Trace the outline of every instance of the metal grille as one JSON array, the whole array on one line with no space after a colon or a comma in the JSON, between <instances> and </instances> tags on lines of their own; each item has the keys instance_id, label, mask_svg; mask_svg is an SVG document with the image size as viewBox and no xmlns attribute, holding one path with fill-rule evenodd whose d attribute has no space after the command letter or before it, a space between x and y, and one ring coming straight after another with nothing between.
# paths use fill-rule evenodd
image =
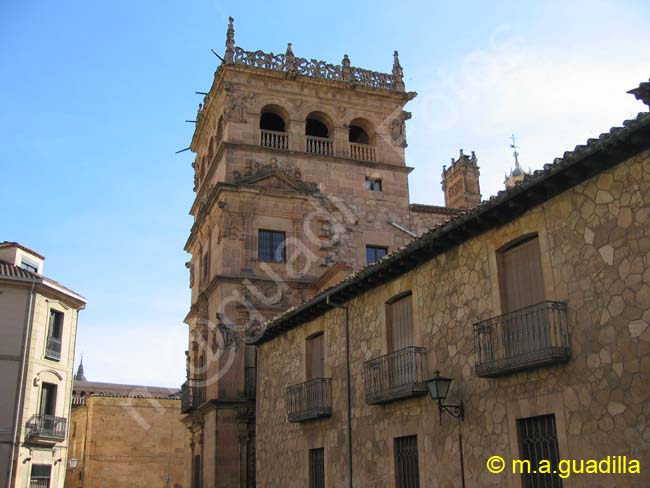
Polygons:
<instances>
[{"instance_id":1,"label":"metal grille","mask_svg":"<svg viewBox=\"0 0 650 488\"><path fill-rule=\"evenodd\" d=\"M319 448L309 450L309 488L325 488L325 478L324 455L324 448Z\"/></svg>"},{"instance_id":2,"label":"metal grille","mask_svg":"<svg viewBox=\"0 0 650 488\"><path fill-rule=\"evenodd\" d=\"M51 465L35 464L31 467L30 488L49 488L50 484L51 470Z\"/></svg>"},{"instance_id":3,"label":"metal grille","mask_svg":"<svg viewBox=\"0 0 650 488\"><path fill-rule=\"evenodd\" d=\"M474 324L474 332L476 363L476 375L483 377L491 377L531 368L568 360L570 356L570 346L567 321L567 305L561 302L546 301Z\"/></svg>"},{"instance_id":4,"label":"metal grille","mask_svg":"<svg viewBox=\"0 0 650 488\"><path fill-rule=\"evenodd\" d=\"M417 436L407 436L409 437L394 438L396 488L419 488L419 468L418 459Z\"/></svg>"},{"instance_id":5,"label":"metal grille","mask_svg":"<svg viewBox=\"0 0 650 488\"><path fill-rule=\"evenodd\" d=\"M548 415L519 419L517 421L521 459L530 460L531 473L522 473L522 483L525 488L562 488L562 482L557 473L559 458L555 419L555 415ZM551 461L552 469L556 473L546 474L534 473L542 460Z\"/></svg>"},{"instance_id":6,"label":"metal grille","mask_svg":"<svg viewBox=\"0 0 650 488\"><path fill-rule=\"evenodd\" d=\"M65 439L67 424L67 419L62 417L58 417L50 415L33 415L27 423L27 437L32 437L56 439L61 440Z\"/></svg>"},{"instance_id":7,"label":"metal grille","mask_svg":"<svg viewBox=\"0 0 650 488\"><path fill-rule=\"evenodd\" d=\"M260 261L283 262L286 260L285 232L265 230L259 230L258 241L258 257Z\"/></svg>"},{"instance_id":8,"label":"metal grille","mask_svg":"<svg viewBox=\"0 0 650 488\"><path fill-rule=\"evenodd\" d=\"M365 377L366 397L367 404L378 404L426 394L427 390L424 382L427 369L427 363L426 348L408 347L393 353L369 360L365 364L364 373Z\"/></svg>"},{"instance_id":9,"label":"metal grille","mask_svg":"<svg viewBox=\"0 0 650 488\"><path fill-rule=\"evenodd\" d=\"M331 378L316 378L297 385L291 386L287 388L287 413L288 421L293 422L300 422L306 420L331 416L332 412L332 403L331 382Z\"/></svg>"}]
</instances>

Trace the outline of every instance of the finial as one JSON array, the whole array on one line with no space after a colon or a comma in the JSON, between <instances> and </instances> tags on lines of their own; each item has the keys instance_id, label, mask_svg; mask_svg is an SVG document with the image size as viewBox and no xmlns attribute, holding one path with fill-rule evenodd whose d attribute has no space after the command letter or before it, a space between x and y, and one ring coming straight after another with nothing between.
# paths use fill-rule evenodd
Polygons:
<instances>
[{"instance_id":1,"label":"finial","mask_svg":"<svg viewBox=\"0 0 650 488\"><path fill-rule=\"evenodd\" d=\"M517 150L519 148L516 144L516 137L513 132L511 136L512 144L509 146L514 150L513 154L515 161L515 166L518 170L520 166L520 164L518 158L519 154Z\"/></svg>"},{"instance_id":2,"label":"finial","mask_svg":"<svg viewBox=\"0 0 650 488\"><path fill-rule=\"evenodd\" d=\"M402 91L406 88L403 81L403 70L399 60L399 55L397 49L394 52L394 57L392 73L393 77L393 85L397 90Z\"/></svg>"},{"instance_id":3,"label":"finial","mask_svg":"<svg viewBox=\"0 0 650 488\"><path fill-rule=\"evenodd\" d=\"M348 54L344 54L344 56L342 62L342 79L345 81L350 81L352 78L351 67L351 63Z\"/></svg>"},{"instance_id":4,"label":"finial","mask_svg":"<svg viewBox=\"0 0 650 488\"><path fill-rule=\"evenodd\" d=\"M225 47L226 45L225 58L225 63L232 63L234 60L234 54L235 40L234 33L235 35L234 27L233 23L234 21L233 17L229 17L229 21L228 26Z\"/></svg>"},{"instance_id":5,"label":"finial","mask_svg":"<svg viewBox=\"0 0 650 488\"><path fill-rule=\"evenodd\" d=\"M464 150L462 149L460 149L460 152L459 159L463 159L464 155Z\"/></svg>"},{"instance_id":6,"label":"finial","mask_svg":"<svg viewBox=\"0 0 650 488\"><path fill-rule=\"evenodd\" d=\"M476 161L477 160L476 156L475 151L472 150L471 153L471 157L472 161Z\"/></svg>"}]
</instances>

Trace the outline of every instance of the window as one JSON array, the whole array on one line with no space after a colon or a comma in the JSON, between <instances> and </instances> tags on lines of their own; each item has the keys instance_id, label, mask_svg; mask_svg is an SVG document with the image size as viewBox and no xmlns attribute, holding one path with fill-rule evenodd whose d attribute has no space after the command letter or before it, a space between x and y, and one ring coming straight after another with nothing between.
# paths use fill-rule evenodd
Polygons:
<instances>
[{"instance_id":1,"label":"window","mask_svg":"<svg viewBox=\"0 0 650 488\"><path fill-rule=\"evenodd\" d=\"M365 188L371 191L381 192L382 190L382 180L380 179L370 178L366 178L365 183Z\"/></svg>"},{"instance_id":2,"label":"window","mask_svg":"<svg viewBox=\"0 0 650 488\"><path fill-rule=\"evenodd\" d=\"M61 357L62 343L62 334L64 314L61 312L54 310L50 310L48 333L46 340L45 358L52 360L59 361Z\"/></svg>"},{"instance_id":3,"label":"window","mask_svg":"<svg viewBox=\"0 0 650 488\"><path fill-rule=\"evenodd\" d=\"M309 449L309 488L324 488L325 486L324 452L323 448Z\"/></svg>"},{"instance_id":4,"label":"window","mask_svg":"<svg viewBox=\"0 0 650 488\"><path fill-rule=\"evenodd\" d=\"M202 484L202 472L201 455L194 455L193 458L192 484L192 488L201 488Z\"/></svg>"},{"instance_id":5,"label":"window","mask_svg":"<svg viewBox=\"0 0 650 488\"><path fill-rule=\"evenodd\" d=\"M371 264L376 262L387 254L387 248L379 246L371 246L367 245L366 248L366 258L367 264Z\"/></svg>"},{"instance_id":6,"label":"window","mask_svg":"<svg viewBox=\"0 0 650 488\"><path fill-rule=\"evenodd\" d=\"M562 488L561 478L557 475L559 458L555 418L554 414L517 419L517 428L519 440L520 459L530 461L531 473L522 473L522 487L527 488ZM547 474L533 473L537 468L541 460L547 460L551 462L551 473Z\"/></svg>"},{"instance_id":7,"label":"window","mask_svg":"<svg viewBox=\"0 0 650 488\"><path fill-rule=\"evenodd\" d=\"M202 282L206 282L208 280L210 273L210 255L209 250L203 254L202 257Z\"/></svg>"},{"instance_id":8,"label":"window","mask_svg":"<svg viewBox=\"0 0 650 488\"><path fill-rule=\"evenodd\" d=\"M353 143L362 144L369 144L370 140L368 134L362 127L355 125L350 125L349 130L349 142Z\"/></svg>"},{"instance_id":9,"label":"window","mask_svg":"<svg viewBox=\"0 0 650 488\"><path fill-rule=\"evenodd\" d=\"M262 111L260 118L260 129L281 132L285 132L285 122L283 118L279 115L273 112L269 111Z\"/></svg>"},{"instance_id":10,"label":"window","mask_svg":"<svg viewBox=\"0 0 650 488\"><path fill-rule=\"evenodd\" d=\"M50 310L48 336L53 338L62 339L62 334L64 313L54 310Z\"/></svg>"},{"instance_id":11,"label":"window","mask_svg":"<svg viewBox=\"0 0 650 488\"><path fill-rule=\"evenodd\" d=\"M502 313L510 312L545 301L545 297L540 254L539 241L535 234L506 247L498 253L500 289L501 293Z\"/></svg>"},{"instance_id":12,"label":"window","mask_svg":"<svg viewBox=\"0 0 650 488\"><path fill-rule=\"evenodd\" d=\"M48 416L55 416L56 412L57 385L49 383L43 382L42 387L40 409L40 414Z\"/></svg>"},{"instance_id":13,"label":"window","mask_svg":"<svg viewBox=\"0 0 650 488\"><path fill-rule=\"evenodd\" d=\"M20 267L24 269L33 273L38 273L38 269L37 265L31 263L24 260L21 260L21 262Z\"/></svg>"},{"instance_id":14,"label":"window","mask_svg":"<svg viewBox=\"0 0 650 488\"><path fill-rule=\"evenodd\" d=\"M307 380L319 378L324 378L324 335L322 332L308 338L306 342L306 356L307 376Z\"/></svg>"},{"instance_id":15,"label":"window","mask_svg":"<svg viewBox=\"0 0 650 488\"><path fill-rule=\"evenodd\" d=\"M260 261L273 262L284 262L286 259L285 232L266 230L259 230L258 239L258 258Z\"/></svg>"},{"instance_id":16,"label":"window","mask_svg":"<svg viewBox=\"0 0 650 488\"><path fill-rule=\"evenodd\" d=\"M49 488L50 484L51 474L51 465L41 464L33 464L31 468L30 484L30 488Z\"/></svg>"},{"instance_id":17,"label":"window","mask_svg":"<svg viewBox=\"0 0 650 488\"><path fill-rule=\"evenodd\" d=\"M417 436L407 436L394 439L395 470L396 484L396 488L419 488L419 472L418 459Z\"/></svg>"},{"instance_id":18,"label":"window","mask_svg":"<svg viewBox=\"0 0 650 488\"><path fill-rule=\"evenodd\" d=\"M388 352L394 352L415 345L412 308L412 294L409 292L406 294L399 295L387 302L386 307L387 332L388 344Z\"/></svg>"}]
</instances>

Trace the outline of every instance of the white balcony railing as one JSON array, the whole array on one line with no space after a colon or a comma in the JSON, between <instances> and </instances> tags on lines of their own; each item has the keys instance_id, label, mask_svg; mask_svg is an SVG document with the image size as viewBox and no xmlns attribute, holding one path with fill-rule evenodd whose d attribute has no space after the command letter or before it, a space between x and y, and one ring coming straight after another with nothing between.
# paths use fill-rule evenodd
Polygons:
<instances>
[{"instance_id":1,"label":"white balcony railing","mask_svg":"<svg viewBox=\"0 0 650 488\"><path fill-rule=\"evenodd\" d=\"M288 134L284 132L266 130L260 129L260 145L263 147L286 150L289 146L288 141Z\"/></svg>"},{"instance_id":2,"label":"white balcony railing","mask_svg":"<svg viewBox=\"0 0 650 488\"><path fill-rule=\"evenodd\" d=\"M321 155L325 155L329 156L333 155L333 141L328 138L319 137L306 135L306 152Z\"/></svg>"},{"instance_id":3,"label":"white balcony railing","mask_svg":"<svg viewBox=\"0 0 650 488\"><path fill-rule=\"evenodd\" d=\"M350 143L350 157L351 159L367 161L376 161L375 147L367 144L354 143Z\"/></svg>"}]
</instances>

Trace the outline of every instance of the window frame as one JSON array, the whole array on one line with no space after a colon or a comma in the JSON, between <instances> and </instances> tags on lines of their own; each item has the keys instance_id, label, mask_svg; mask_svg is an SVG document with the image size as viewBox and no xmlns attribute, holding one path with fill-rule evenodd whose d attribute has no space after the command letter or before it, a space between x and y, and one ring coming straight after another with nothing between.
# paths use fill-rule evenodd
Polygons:
<instances>
[{"instance_id":1,"label":"window frame","mask_svg":"<svg viewBox=\"0 0 650 488\"><path fill-rule=\"evenodd\" d=\"M383 246L373 245L366 244L365 248L366 262L367 265L373 264L375 263L384 257L390 252L387 246ZM368 261L368 253L371 249L375 255L375 259L372 261ZM378 258L376 255L378 250L383 250L384 254Z\"/></svg>"},{"instance_id":2,"label":"window frame","mask_svg":"<svg viewBox=\"0 0 650 488\"><path fill-rule=\"evenodd\" d=\"M365 187L368 191L377 192L383 192L383 180L380 178L366 177L365 180ZM378 188L375 187L378 186Z\"/></svg>"},{"instance_id":3,"label":"window frame","mask_svg":"<svg viewBox=\"0 0 650 488\"><path fill-rule=\"evenodd\" d=\"M420 484L419 451L418 438L417 434L415 435L411 435L396 437L393 440L393 453L394 461L395 483L395 488L419 488ZM414 477L407 481L406 484L403 483L404 479L410 473L403 473L400 467L402 467L404 463L401 463L402 449L405 448L411 448L414 446L406 446L398 447L403 443L410 442L411 440L414 444L415 450L415 466L411 466L409 471Z\"/></svg>"},{"instance_id":4,"label":"window frame","mask_svg":"<svg viewBox=\"0 0 650 488\"><path fill-rule=\"evenodd\" d=\"M323 447L319 448L315 448L309 449L308 458L308 483L309 488L323 488L326 486L325 482L326 478L325 467L325 451Z\"/></svg>"},{"instance_id":5,"label":"window frame","mask_svg":"<svg viewBox=\"0 0 650 488\"><path fill-rule=\"evenodd\" d=\"M287 250L286 239L287 233L284 231L273 230L259 227L257 237L257 257L259 262L276 263L287 263ZM261 239L264 233L269 234L269 239ZM268 249L262 246L262 242L268 242L269 246ZM281 245L281 255L278 260L278 246ZM278 236L282 236L279 242L274 239Z\"/></svg>"}]
</instances>

